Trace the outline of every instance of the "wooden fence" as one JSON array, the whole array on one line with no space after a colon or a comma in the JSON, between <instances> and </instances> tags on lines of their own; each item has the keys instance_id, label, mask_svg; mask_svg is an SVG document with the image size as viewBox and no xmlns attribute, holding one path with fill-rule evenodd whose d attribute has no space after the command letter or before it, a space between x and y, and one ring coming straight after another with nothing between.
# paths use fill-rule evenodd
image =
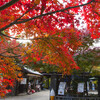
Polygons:
<instances>
[{"instance_id":1,"label":"wooden fence","mask_svg":"<svg viewBox=\"0 0 100 100\"><path fill-rule=\"evenodd\" d=\"M55 96L55 100L100 100L100 97L73 97L61 96Z\"/></svg>"}]
</instances>

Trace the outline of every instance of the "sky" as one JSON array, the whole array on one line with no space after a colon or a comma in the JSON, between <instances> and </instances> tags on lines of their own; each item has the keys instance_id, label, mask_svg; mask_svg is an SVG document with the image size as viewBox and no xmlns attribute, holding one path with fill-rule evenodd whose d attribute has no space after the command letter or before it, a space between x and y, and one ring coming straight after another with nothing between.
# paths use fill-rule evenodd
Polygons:
<instances>
[{"instance_id":1,"label":"sky","mask_svg":"<svg viewBox=\"0 0 100 100\"><path fill-rule=\"evenodd\" d=\"M93 43L94 47L100 47L100 38L98 43L94 43L94 45Z\"/></svg>"}]
</instances>

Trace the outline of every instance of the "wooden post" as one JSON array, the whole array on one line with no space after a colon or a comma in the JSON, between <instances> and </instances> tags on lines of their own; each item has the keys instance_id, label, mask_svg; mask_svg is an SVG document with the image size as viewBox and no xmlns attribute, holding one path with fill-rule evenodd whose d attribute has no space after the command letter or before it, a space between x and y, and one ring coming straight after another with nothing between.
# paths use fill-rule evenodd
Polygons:
<instances>
[{"instance_id":1,"label":"wooden post","mask_svg":"<svg viewBox=\"0 0 100 100\"><path fill-rule=\"evenodd\" d=\"M34 86L33 86L35 90L36 91L37 91L36 86L36 78L34 78Z\"/></svg>"},{"instance_id":2,"label":"wooden post","mask_svg":"<svg viewBox=\"0 0 100 100\"><path fill-rule=\"evenodd\" d=\"M57 76L56 75L52 75L51 78L50 90L53 89L56 94L57 90L56 92L57 89Z\"/></svg>"},{"instance_id":3,"label":"wooden post","mask_svg":"<svg viewBox=\"0 0 100 100\"><path fill-rule=\"evenodd\" d=\"M98 95L100 98L100 77L98 77Z\"/></svg>"},{"instance_id":4,"label":"wooden post","mask_svg":"<svg viewBox=\"0 0 100 100\"><path fill-rule=\"evenodd\" d=\"M85 81L86 89L85 94L86 92L86 96L88 96L87 84L88 79L86 78L88 77L85 77Z\"/></svg>"},{"instance_id":5,"label":"wooden post","mask_svg":"<svg viewBox=\"0 0 100 100\"><path fill-rule=\"evenodd\" d=\"M47 77L47 87L49 90L49 77Z\"/></svg>"},{"instance_id":6,"label":"wooden post","mask_svg":"<svg viewBox=\"0 0 100 100\"><path fill-rule=\"evenodd\" d=\"M17 80L15 80L15 85L13 91L12 90L12 95L16 95L14 96L18 95L19 90L17 89L19 89L18 86L19 84Z\"/></svg>"}]
</instances>

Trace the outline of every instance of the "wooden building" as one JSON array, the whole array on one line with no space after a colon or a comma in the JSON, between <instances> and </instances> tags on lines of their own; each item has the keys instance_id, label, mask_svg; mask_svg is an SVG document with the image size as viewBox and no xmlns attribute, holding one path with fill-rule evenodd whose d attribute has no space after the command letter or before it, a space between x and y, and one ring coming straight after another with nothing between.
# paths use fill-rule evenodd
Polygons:
<instances>
[{"instance_id":1,"label":"wooden building","mask_svg":"<svg viewBox=\"0 0 100 100\"><path fill-rule=\"evenodd\" d=\"M37 90L36 85L38 85L42 80L42 76L44 76L40 73L31 69L24 67L23 67L21 71L22 71L23 77L22 76L23 80L19 81L15 81L15 84L13 88L12 87L12 91L11 95L19 95L17 94L26 92L27 94L28 84L30 81L32 85L32 87L36 92Z\"/></svg>"},{"instance_id":2,"label":"wooden building","mask_svg":"<svg viewBox=\"0 0 100 100\"><path fill-rule=\"evenodd\" d=\"M42 73L43 75L49 77L47 78L51 78L50 90L53 89L55 93L55 100L78 100L76 99L81 100L100 100L100 76L91 76L87 74L89 73L83 73L79 75L69 75L71 76L65 75L64 76L60 73L53 72L51 73ZM91 86L92 83L92 88ZM81 99L78 99L79 98Z\"/></svg>"}]
</instances>

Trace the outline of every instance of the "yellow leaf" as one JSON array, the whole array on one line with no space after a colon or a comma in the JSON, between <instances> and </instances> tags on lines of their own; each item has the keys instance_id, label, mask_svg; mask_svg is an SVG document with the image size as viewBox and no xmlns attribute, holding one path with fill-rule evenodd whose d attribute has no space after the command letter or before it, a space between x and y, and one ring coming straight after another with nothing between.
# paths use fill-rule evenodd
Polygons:
<instances>
[{"instance_id":1,"label":"yellow leaf","mask_svg":"<svg viewBox=\"0 0 100 100\"><path fill-rule=\"evenodd\" d=\"M11 20L14 20L15 19L14 16L11 16Z\"/></svg>"},{"instance_id":2,"label":"yellow leaf","mask_svg":"<svg viewBox=\"0 0 100 100\"><path fill-rule=\"evenodd\" d=\"M19 67L17 67L17 70L21 70L21 68Z\"/></svg>"},{"instance_id":3,"label":"yellow leaf","mask_svg":"<svg viewBox=\"0 0 100 100\"><path fill-rule=\"evenodd\" d=\"M21 52L21 56L24 56L26 54L22 53Z\"/></svg>"},{"instance_id":4,"label":"yellow leaf","mask_svg":"<svg viewBox=\"0 0 100 100\"><path fill-rule=\"evenodd\" d=\"M21 77L23 75L20 73L18 73L18 76Z\"/></svg>"},{"instance_id":5,"label":"yellow leaf","mask_svg":"<svg viewBox=\"0 0 100 100\"><path fill-rule=\"evenodd\" d=\"M59 1L55 0L54 1L54 3L57 3Z\"/></svg>"},{"instance_id":6,"label":"yellow leaf","mask_svg":"<svg viewBox=\"0 0 100 100\"><path fill-rule=\"evenodd\" d=\"M34 3L38 5L40 2L40 0L35 0Z\"/></svg>"},{"instance_id":7,"label":"yellow leaf","mask_svg":"<svg viewBox=\"0 0 100 100\"><path fill-rule=\"evenodd\" d=\"M49 35L50 34L45 34L45 37L48 37Z\"/></svg>"},{"instance_id":8,"label":"yellow leaf","mask_svg":"<svg viewBox=\"0 0 100 100\"><path fill-rule=\"evenodd\" d=\"M28 54L32 52L31 49L30 49L25 52Z\"/></svg>"}]
</instances>

